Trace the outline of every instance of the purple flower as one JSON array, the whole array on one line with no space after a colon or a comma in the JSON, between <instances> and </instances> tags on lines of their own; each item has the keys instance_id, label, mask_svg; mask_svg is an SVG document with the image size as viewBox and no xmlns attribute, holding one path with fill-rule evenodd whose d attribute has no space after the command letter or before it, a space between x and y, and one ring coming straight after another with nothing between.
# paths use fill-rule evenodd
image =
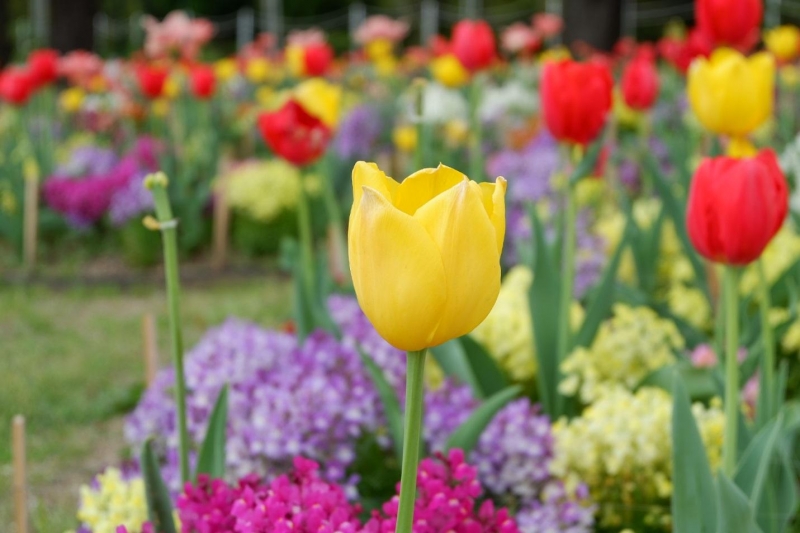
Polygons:
<instances>
[{"instance_id":1,"label":"purple flower","mask_svg":"<svg viewBox=\"0 0 800 533\"><path fill-rule=\"evenodd\" d=\"M130 220L140 216L144 213L153 210L153 199L152 194L144 185L144 180L147 174L146 172L141 172L127 181L127 184L115 192L111 199L109 210L109 217L113 225L118 227L123 225Z\"/></svg>"},{"instance_id":2,"label":"purple flower","mask_svg":"<svg viewBox=\"0 0 800 533\"><path fill-rule=\"evenodd\" d=\"M521 533L538 533L548 531L564 533L588 533L593 531L595 507L589 500L588 489L583 485L579 485L574 494L568 494L562 481L553 481L543 488L541 499L530 501L517 512L516 519Z\"/></svg>"},{"instance_id":3,"label":"purple flower","mask_svg":"<svg viewBox=\"0 0 800 533\"><path fill-rule=\"evenodd\" d=\"M520 151L506 149L499 152L489 159L487 163L487 173L492 176L503 176L507 178L509 184L508 203L520 205L525 202L541 200L552 193L551 178L558 170L562 164L556 141L547 132L542 132Z\"/></svg>"},{"instance_id":4,"label":"purple flower","mask_svg":"<svg viewBox=\"0 0 800 533\"><path fill-rule=\"evenodd\" d=\"M333 142L336 151L341 159L348 159L367 158L373 151L374 146L380 137L382 125L378 111L369 105L362 105L354 108L341 122L336 137Z\"/></svg>"}]
</instances>

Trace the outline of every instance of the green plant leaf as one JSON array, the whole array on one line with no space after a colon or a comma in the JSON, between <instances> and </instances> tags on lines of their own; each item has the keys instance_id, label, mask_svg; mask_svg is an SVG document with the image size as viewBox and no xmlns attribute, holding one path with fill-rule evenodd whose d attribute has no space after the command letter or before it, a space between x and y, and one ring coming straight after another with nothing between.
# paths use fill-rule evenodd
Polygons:
<instances>
[{"instance_id":1,"label":"green plant leaf","mask_svg":"<svg viewBox=\"0 0 800 533\"><path fill-rule=\"evenodd\" d=\"M710 370L695 367L688 361L679 361L677 363L659 368L648 375L637 385L637 389L646 386L654 386L672 392L676 376L679 376L687 391L690 398L696 400L712 398L718 394L713 374Z\"/></svg>"},{"instance_id":2,"label":"green plant leaf","mask_svg":"<svg viewBox=\"0 0 800 533\"><path fill-rule=\"evenodd\" d=\"M596 141L591 144L570 176L569 181L569 186L573 186L582 179L590 175L596 165L602 149L604 141L604 135L599 135Z\"/></svg>"},{"instance_id":3,"label":"green plant leaf","mask_svg":"<svg viewBox=\"0 0 800 533\"><path fill-rule=\"evenodd\" d=\"M537 361L537 384L543 410L554 420L562 415L562 401L558 392L558 385L561 379L558 357L558 340L557 336L560 304L559 299L561 280L560 273L554 262L552 253L545 238L543 227L535 208L531 206L529 210L532 224L534 251L532 269L533 279L529 292L529 303L534 333L535 350Z\"/></svg>"},{"instance_id":4,"label":"green plant leaf","mask_svg":"<svg viewBox=\"0 0 800 533\"><path fill-rule=\"evenodd\" d=\"M140 462L145 488L145 494L148 511L148 519L153 525L156 533L177 533L173 519L172 506L169 492L161 474L160 466L152 447L152 439L148 439L143 446Z\"/></svg>"},{"instance_id":5,"label":"green plant leaf","mask_svg":"<svg viewBox=\"0 0 800 533\"><path fill-rule=\"evenodd\" d=\"M755 521L752 506L745 495L721 470L717 476L717 502L719 526L718 533L762 533Z\"/></svg>"},{"instance_id":6,"label":"green plant leaf","mask_svg":"<svg viewBox=\"0 0 800 533\"><path fill-rule=\"evenodd\" d=\"M225 473L227 416L228 410L228 387L226 383L220 390L207 426L205 437L199 453L195 478L201 474L206 474L213 479L224 479Z\"/></svg>"},{"instance_id":7,"label":"green plant leaf","mask_svg":"<svg viewBox=\"0 0 800 533\"><path fill-rule=\"evenodd\" d=\"M509 386L509 382L506 376L493 357L487 351L484 347L471 337L467 335L457 339L461 344L467 359L477 380L480 387L481 393L480 397L485 398L489 397Z\"/></svg>"},{"instance_id":8,"label":"green plant leaf","mask_svg":"<svg viewBox=\"0 0 800 533\"><path fill-rule=\"evenodd\" d=\"M386 379L382 371L370 356L359 350L361 358L366 367L377 390L382 403L389 427L389 432L398 461L402 461L403 433L403 416L399 401L392 387Z\"/></svg>"},{"instance_id":9,"label":"green plant leaf","mask_svg":"<svg viewBox=\"0 0 800 533\"><path fill-rule=\"evenodd\" d=\"M511 386L495 394L486 400L478 407L475 410L466 421L461 424L449 437L446 444L446 450L457 448L463 450L465 454L469 454L477 443L480 436L497 412L520 393L521 389L519 386Z\"/></svg>"},{"instance_id":10,"label":"green plant leaf","mask_svg":"<svg viewBox=\"0 0 800 533\"><path fill-rule=\"evenodd\" d=\"M672 510L674 531L684 533L717 533L717 522L716 509L709 503L715 501L715 489L704 445L691 410L691 406L682 380L676 375L673 390L672 435L673 483Z\"/></svg>"},{"instance_id":11,"label":"green plant leaf","mask_svg":"<svg viewBox=\"0 0 800 533\"><path fill-rule=\"evenodd\" d=\"M454 377L459 381L470 386L475 396L479 398L483 398L483 392L479 382L468 359L463 346L458 339L453 339L440 345L430 349L431 354L444 373L448 376Z\"/></svg>"},{"instance_id":12,"label":"green plant leaf","mask_svg":"<svg viewBox=\"0 0 800 533\"><path fill-rule=\"evenodd\" d=\"M584 320L575 338L574 345L588 347L592 342L602 321L608 317L614 302L614 295L616 283L616 276L623 252L627 246L630 235L630 231L625 231L624 235L607 266L601 279L592 294L587 308Z\"/></svg>"}]
</instances>

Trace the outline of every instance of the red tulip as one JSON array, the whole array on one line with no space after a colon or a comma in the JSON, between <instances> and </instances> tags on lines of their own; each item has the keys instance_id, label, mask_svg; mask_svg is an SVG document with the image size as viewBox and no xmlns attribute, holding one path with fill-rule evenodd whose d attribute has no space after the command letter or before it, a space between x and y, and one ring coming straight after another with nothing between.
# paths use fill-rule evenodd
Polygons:
<instances>
[{"instance_id":1,"label":"red tulip","mask_svg":"<svg viewBox=\"0 0 800 533\"><path fill-rule=\"evenodd\" d=\"M760 39L760 29L763 13L763 0L695 0L695 16L699 30L709 37L715 46L729 46L745 52L753 48Z\"/></svg>"},{"instance_id":2,"label":"red tulip","mask_svg":"<svg viewBox=\"0 0 800 533\"><path fill-rule=\"evenodd\" d=\"M579 63L572 60L563 60L555 62L549 62L544 65L541 87L541 101L545 122L551 134L560 141L584 145L592 141L600 132L604 125L607 113L611 109L613 82L609 68L605 64L591 63Z\"/></svg>"},{"instance_id":3,"label":"red tulip","mask_svg":"<svg viewBox=\"0 0 800 533\"><path fill-rule=\"evenodd\" d=\"M446 38L441 35L436 34L432 37L429 42L429 47L433 56L438 57L452 53L452 45Z\"/></svg>"},{"instance_id":4,"label":"red tulip","mask_svg":"<svg viewBox=\"0 0 800 533\"><path fill-rule=\"evenodd\" d=\"M659 79L657 70L655 64L651 61L645 58L637 58L626 65L621 80L621 87L624 100L627 106L633 109L642 111L650 108L656 100L659 92Z\"/></svg>"},{"instance_id":5,"label":"red tulip","mask_svg":"<svg viewBox=\"0 0 800 533\"><path fill-rule=\"evenodd\" d=\"M324 42L308 44L304 50L304 59L305 73L309 76L322 76L327 72L330 67L334 57L334 52L330 45Z\"/></svg>"},{"instance_id":6,"label":"red tulip","mask_svg":"<svg viewBox=\"0 0 800 533\"><path fill-rule=\"evenodd\" d=\"M331 131L321 120L308 113L296 100L290 98L278 111L263 113L258 117L258 127L266 144L279 156L296 165L303 166L313 162L323 155L331 136Z\"/></svg>"},{"instance_id":7,"label":"red tulip","mask_svg":"<svg viewBox=\"0 0 800 533\"><path fill-rule=\"evenodd\" d=\"M141 92L148 98L152 99L160 97L163 91L164 86L169 73L167 67L152 65L141 65L136 68L136 74Z\"/></svg>"},{"instance_id":8,"label":"red tulip","mask_svg":"<svg viewBox=\"0 0 800 533\"><path fill-rule=\"evenodd\" d=\"M214 71L210 66L201 64L193 67L190 72L190 87L193 95L199 99L208 99L214 94L216 83Z\"/></svg>"},{"instance_id":9,"label":"red tulip","mask_svg":"<svg viewBox=\"0 0 800 533\"><path fill-rule=\"evenodd\" d=\"M706 57L710 56L713 49L713 44L708 36L694 27L689 33L687 39L683 40L672 38L664 38L658 42L658 48L660 55L682 73L686 73L691 62L697 57L701 56Z\"/></svg>"},{"instance_id":10,"label":"red tulip","mask_svg":"<svg viewBox=\"0 0 800 533\"><path fill-rule=\"evenodd\" d=\"M28 68L33 82L37 88L54 82L58 76L58 52L51 49L41 49L31 52L28 58Z\"/></svg>"},{"instance_id":11,"label":"red tulip","mask_svg":"<svg viewBox=\"0 0 800 533\"><path fill-rule=\"evenodd\" d=\"M0 73L0 98L9 103L18 106L25 105L34 89L34 84L29 71L19 68L9 68Z\"/></svg>"},{"instance_id":12,"label":"red tulip","mask_svg":"<svg viewBox=\"0 0 800 533\"><path fill-rule=\"evenodd\" d=\"M462 20L457 23L453 29L452 36L452 51L465 68L473 72L483 69L491 65L496 56L495 38L491 28L485 21Z\"/></svg>"},{"instance_id":13,"label":"red tulip","mask_svg":"<svg viewBox=\"0 0 800 533\"><path fill-rule=\"evenodd\" d=\"M775 155L771 150L763 150L757 156L739 159L726 156L704 159L695 173L690 188L687 212L687 228L690 239L699 253L710 260L731 265L745 265L757 259L782 225L788 210L788 187Z\"/></svg>"}]
</instances>

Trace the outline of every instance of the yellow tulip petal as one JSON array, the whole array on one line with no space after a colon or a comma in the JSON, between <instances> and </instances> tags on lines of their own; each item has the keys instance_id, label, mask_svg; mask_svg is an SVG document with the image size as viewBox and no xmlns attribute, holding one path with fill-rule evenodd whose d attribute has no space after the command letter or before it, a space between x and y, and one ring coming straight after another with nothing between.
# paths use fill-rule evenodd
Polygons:
<instances>
[{"instance_id":1,"label":"yellow tulip petal","mask_svg":"<svg viewBox=\"0 0 800 533\"><path fill-rule=\"evenodd\" d=\"M499 291L501 275L497 242L497 232L485 210L480 186L474 182L463 181L434 198L416 211L415 217L431 236L441 255L447 286L447 300L432 344L437 345L470 332L485 319L495 302Z\"/></svg>"},{"instance_id":2,"label":"yellow tulip petal","mask_svg":"<svg viewBox=\"0 0 800 533\"><path fill-rule=\"evenodd\" d=\"M389 200L379 192L369 187L363 187L359 203L355 208L350 222L349 247L350 267L356 294L362 310L382 337L395 347L404 350L419 350L430 346L446 302L446 281L443 264L438 248L426 230L417 220L393 207Z\"/></svg>"},{"instance_id":3,"label":"yellow tulip petal","mask_svg":"<svg viewBox=\"0 0 800 533\"><path fill-rule=\"evenodd\" d=\"M396 207L407 214L412 215L422 206L438 195L459 183L467 181L467 177L460 172L447 166L440 164L436 169L428 168L420 170L407 177L398 188L394 203Z\"/></svg>"},{"instance_id":4,"label":"yellow tulip petal","mask_svg":"<svg viewBox=\"0 0 800 533\"><path fill-rule=\"evenodd\" d=\"M505 231L505 195L507 187L507 181L502 177L498 177L495 184L485 182L480 184L483 202L496 233L498 254L502 253Z\"/></svg>"},{"instance_id":5,"label":"yellow tulip petal","mask_svg":"<svg viewBox=\"0 0 800 533\"><path fill-rule=\"evenodd\" d=\"M392 203L399 184L394 180L386 175L374 162L368 162L360 161L355 164L352 174L353 194L354 196L352 210L354 212L360 204L363 191L363 187L370 187L379 193Z\"/></svg>"}]
</instances>

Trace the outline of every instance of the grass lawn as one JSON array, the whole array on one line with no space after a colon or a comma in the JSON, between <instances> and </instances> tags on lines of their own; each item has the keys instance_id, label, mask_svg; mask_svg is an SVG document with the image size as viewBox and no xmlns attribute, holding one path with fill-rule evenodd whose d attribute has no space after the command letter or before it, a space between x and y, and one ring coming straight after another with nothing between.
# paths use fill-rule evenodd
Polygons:
<instances>
[{"instance_id":1,"label":"grass lawn","mask_svg":"<svg viewBox=\"0 0 800 533\"><path fill-rule=\"evenodd\" d=\"M157 318L160 362L167 365L169 343L165 296L160 285L123 289L103 287L52 290L42 287L0 287L0 524L11 525L12 515L10 436L11 418L18 413L26 415L28 429L29 501L32 530L41 533L59 533L75 527L78 487L107 465L118 461L126 451L122 436L123 415L133 405L144 380L141 323L142 313L153 312ZM284 280L273 276L256 280L228 282L207 286L184 286L182 303L185 344L190 349L206 329L232 315L253 320L265 326L276 326L289 317L291 309L289 284Z\"/></svg>"}]
</instances>

